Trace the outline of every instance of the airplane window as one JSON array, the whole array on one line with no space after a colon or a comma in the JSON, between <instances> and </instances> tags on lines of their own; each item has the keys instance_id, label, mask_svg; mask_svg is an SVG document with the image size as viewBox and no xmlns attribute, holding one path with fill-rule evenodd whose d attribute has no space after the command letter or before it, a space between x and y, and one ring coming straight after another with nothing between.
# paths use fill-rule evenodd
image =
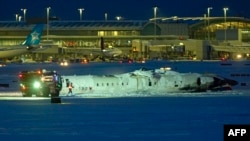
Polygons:
<instances>
[{"instance_id":1,"label":"airplane window","mask_svg":"<svg viewBox=\"0 0 250 141\"><path fill-rule=\"evenodd\" d=\"M178 87L178 85L176 81L175 80L175 85L173 86Z\"/></svg>"},{"instance_id":2,"label":"airplane window","mask_svg":"<svg viewBox=\"0 0 250 141\"><path fill-rule=\"evenodd\" d=\"M98 86L99 86L98 82L97 85Z\"/></svg>"},{"instance_id":3,"label":"airplane window","mask_svg":"<svg viewBox=\"0 0 250 141\"><path fill-rule=\"evenodd\" d=\"M107 83L107 86L109 86L109 83Z\"/></svg>"}]
</instances>

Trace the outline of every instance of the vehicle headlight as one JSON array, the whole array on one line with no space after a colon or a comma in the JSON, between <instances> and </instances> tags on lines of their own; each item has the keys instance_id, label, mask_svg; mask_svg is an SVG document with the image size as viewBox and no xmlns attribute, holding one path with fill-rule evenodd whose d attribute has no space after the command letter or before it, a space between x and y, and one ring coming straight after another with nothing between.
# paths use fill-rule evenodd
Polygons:
<instances>
[{"instance_id":1,"label":"vehicle headlight","mask_svg":"<svg viewBox=\"0 0 250 141\"><path fill-rule=\"evenodd\" d=\"M36 81L35 83L34 81L33 87L36 88L40 88L41 87L41 83Z\"/></svg>"}]
</instances>

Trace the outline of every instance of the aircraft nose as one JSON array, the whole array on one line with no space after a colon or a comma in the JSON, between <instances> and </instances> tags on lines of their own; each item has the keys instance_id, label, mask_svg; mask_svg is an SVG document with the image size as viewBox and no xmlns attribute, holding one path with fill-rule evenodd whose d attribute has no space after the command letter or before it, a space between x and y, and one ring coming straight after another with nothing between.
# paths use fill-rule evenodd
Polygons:
<instances>
[{"instance_id":1,"label":"aircraft nose","mask_svg":"<svg viewBox=\"0 0 250 141\"><path fill-rule=\"evenodd\" d=\"M230 79L224 78L224 79L229 85L233 86L238 85L238 81Z\"/></svg>"},{"instance_id":2,"label":"aircraft nose","mask_svg":"<svg viewBox=\"0 0 250 141\"><path fill-rule=\"evenodd\" d=\"M215 83L215 84L219 86L219 85L223 85L228 84L232 86L238 85L238 81L235 80L222 77L214 77Z\"/></svg>"}]
</instances>

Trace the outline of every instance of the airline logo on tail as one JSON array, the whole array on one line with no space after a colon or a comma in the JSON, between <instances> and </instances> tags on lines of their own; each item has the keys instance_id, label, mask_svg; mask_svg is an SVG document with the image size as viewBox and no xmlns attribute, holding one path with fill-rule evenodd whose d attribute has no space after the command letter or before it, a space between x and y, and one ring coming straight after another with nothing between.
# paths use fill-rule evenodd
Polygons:
<instances>
[{"instance_id":1,"label":"airline logo on tail","mask_svg":"<svg viewBox=\"0 0 250 141\"><path fill-rule=\"evenodd\" d=\"M35 26L32 31L27 37L25 41L24 40L23 45L31 46L34 45L38 45L40 42L44 27L44 24L39 24L35 25Z\"/></svg>"}]
</instances>

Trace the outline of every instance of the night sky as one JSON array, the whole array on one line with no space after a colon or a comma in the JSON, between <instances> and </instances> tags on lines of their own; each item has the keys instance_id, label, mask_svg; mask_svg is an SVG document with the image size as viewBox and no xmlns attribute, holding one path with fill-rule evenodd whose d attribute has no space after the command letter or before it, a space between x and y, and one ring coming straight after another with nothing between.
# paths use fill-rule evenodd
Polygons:
<instances>
[{"instance_id":1,"label":"night sky","mask_svg":"<svg viewBox=\"0 0 250 141\"><path fill-rule=\"evenodd\" d=\"M202 16L207 13L207 8L211 6L213 8L210 13L211 16L224 16L223 7L227 7L230 9L227 13L228 16L242 16L248 18L250 17L250 9L249 0L0 0L0 21L11 21L15 20L15 14L19 14L23 15L23 12L19 9L26 8L27 10L26 18L46 17L46 7L51 7L50 15L59 17L61 21L62 20L79 20L79 13L78 8L84 8L83 16L83 20L104 20L104 13L107 12L108 14L108 20L114 20L116 16L120 16L127 20L147 20L154 16L153 9L154 6L158 6L157 17L169 17L173 16L186 17L195 17Z\"/></svg>"}]
</instances>

